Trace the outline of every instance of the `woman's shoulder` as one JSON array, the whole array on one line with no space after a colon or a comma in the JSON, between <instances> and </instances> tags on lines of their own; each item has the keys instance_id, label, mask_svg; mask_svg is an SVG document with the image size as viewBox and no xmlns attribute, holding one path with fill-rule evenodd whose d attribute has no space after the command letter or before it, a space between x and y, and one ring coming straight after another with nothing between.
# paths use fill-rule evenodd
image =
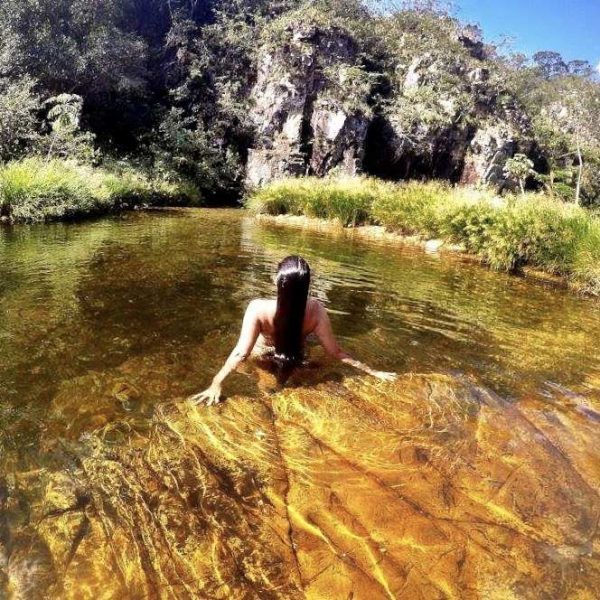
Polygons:
<instances>
[{"instance_id":1,"label":"woman's shoulder","mask_svg":"<svg viewBox=\"0 0 600 600\"><path fill-rule=\"evenodd\" d=\"M325 307L321 301L315 298L310 298L309 301L309 308L316 313L320 313L324 311L326 311Z\"/></svg>"},{"instance_id":2,"label":"woman's shoulder","mask_svg":"<svg viewBox=\"0 0 600 600\"><path fill-rule=\"evenodd\" d=\"M323 316L326 315L326 310L322 302L316 299L310 298L308 304L307 309L308 317L315 327L323 320Z\"/></svg>"},{"instance_id":3,"label":"woman's shoulder","mask_svg":"<svg viewBox=\"0 0 600 600\"><path fill-rule=\"evenodd\" d=\"M264 316L269 314L275 311L276 307L276 300L273 299L257 298L250 301L247 308L247 312L250 312L258 316Z\"/></svg>"}]
</instances>

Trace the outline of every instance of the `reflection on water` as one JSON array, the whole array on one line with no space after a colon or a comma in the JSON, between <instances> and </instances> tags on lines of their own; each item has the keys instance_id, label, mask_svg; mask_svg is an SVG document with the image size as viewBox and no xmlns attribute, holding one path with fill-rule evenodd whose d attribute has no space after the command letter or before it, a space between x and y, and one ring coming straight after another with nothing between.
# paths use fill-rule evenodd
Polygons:
<instances>
[{"instance_id":1,"label":"reflection on water","mask_svg":"<svg viewBox=\"0 0 600 600\"><path fill-rule=\"evenodd\" d=\"M600 360L600 307L597 302L462 263L460 258L431 256L416 250L255 224L238 211L198 211L135 214L86 224L0 229L0 596L16 598L541 598L593 598L600 585L598 521L600 517ZM398 382L384 385L326 360L317 348L310 350L319 367L296 372L284 390L273 392L271 376L251 364L226 382L229 402L216 409L194 409L183 398L205 386L234 343L244 306L253 297L271 294L273 269L284 254L303 253L316 275L312 292L327 303L342 344L372 366L401 373Z\"/></svg>"}]
</instances>

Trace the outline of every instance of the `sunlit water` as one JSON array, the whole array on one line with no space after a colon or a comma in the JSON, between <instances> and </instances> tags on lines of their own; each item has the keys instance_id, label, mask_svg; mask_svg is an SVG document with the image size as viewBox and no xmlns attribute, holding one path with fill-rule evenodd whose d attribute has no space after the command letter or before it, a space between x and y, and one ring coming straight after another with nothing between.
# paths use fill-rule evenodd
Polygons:
<instances>
[{"instance_id":1,"label":"sunlit water","mask_svg":"<svg viewBox=\"0 0 600 600\"><path fill-rule=\"evenodd\" d=\"M598 556L600 404L600 304L565 291L487 270L455 256L429 255L418 249L258 224L239 210L197 210L130 214L90 223L0 229L0 418L0 597L174 597L448 598L594 597L600 586ZM273 295L272 279L277 261L291 253L304 255L314 271L312 293L326 304L342 346L370 366L400 373L397 384L381 384L327 361L315 347L309 350L317 365L298 373L283 390L276 389L268 374L250 365L225 383L228 402L220 409L194 409L183 399L206 386L234 343L245 306L253 297Z\"/></svg>"}]
</instances>

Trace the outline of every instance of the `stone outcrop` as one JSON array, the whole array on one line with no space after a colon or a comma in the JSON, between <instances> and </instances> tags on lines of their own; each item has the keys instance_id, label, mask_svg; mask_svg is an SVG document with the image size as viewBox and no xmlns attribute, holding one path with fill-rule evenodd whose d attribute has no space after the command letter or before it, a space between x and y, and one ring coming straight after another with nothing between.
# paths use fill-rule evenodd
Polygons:
<instances>
[{"instance_id":1,"label":"stone outcrop","mask_svg":"<svg viewBox=\"0 0 600 600\"><path fill-rule=\"evenodd\" d=\"M483 183L496 186L501 189L512 187L514 183L507 179L504 170L506 161L518 152L530 155L534 153L535 147L529 120L523 112L512 103L495 111L489 111L488 115L481 120L466 150L464 161L464 166L460 183L469 184Z\"/></svg>"},{"instance_id":2,"label":"stone outcrop","mask_svg":"<svg viewBox=\"0 0 600 600\"><path fill-rule=\"evenodd\" d=\"M249 152L247 168L247 182L257 186L278 176L312 174L323 176L334 169L353 175L361 170L368 119L362 106L368 99L368 85L355 85L352 76L356 74L357 48L353 40L343 32L334 28L324 29L312 26L287 29L287 42L275 50L265 48L260 59L257 81L251 94L253 107L251 116L256 128L256 142ZM347 87L353 87L353 97L349 97Z\"/></svg>"},{"instance_id":3,"label":"stone outcrop","mask_svg":"<svg viewBox=\"0 0 600 600\"><path fill-rule=\"evenodd\" d=\"M475 33L467 29L456 32L454 42L465 51L451 58L429 51L413 58L393 92L390 102L370 128L367 143L367 170L390 179L427 178L440 178L469 184L484 183L504 188L512 184L505 179L504 171L505 161L517 152L530 153L533 148L528 119L511 98L500 99L496 86L486 62L487 54L486 48Z\"/></svg>"}]
</instances>

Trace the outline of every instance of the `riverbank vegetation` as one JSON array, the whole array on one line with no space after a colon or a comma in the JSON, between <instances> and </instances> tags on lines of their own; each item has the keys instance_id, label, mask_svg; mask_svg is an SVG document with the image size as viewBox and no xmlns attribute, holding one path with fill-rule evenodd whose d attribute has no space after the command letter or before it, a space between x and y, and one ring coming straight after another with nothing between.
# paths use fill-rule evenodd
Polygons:
<instances>
[{"instance_id":1,"label":"riverbank vegetation","mask_svg":"<svg viewBox=\"0 0 600 600\"><path fill-rule=\"evenodd\" d=\"M179 0L108 0L90 5L79 0L12 0L0 3L0 163L32 156L75 159L89 166L126 159L167 181L190 181L201 190L206 203L236 202L243 194L248 153L259 144L262 133L276 126L252 115L253 93L262 60L301 41L308 52L320 37L342 40L347 63L340 72L334 56L331 68L325 74L343 108L370 119L369 135L379 152L366 154L366 172L394 179L448 179L452 181L461 176L452 157L464 155L477 128L506 140L486 121L487 115L505 111L521 147L506 146L506 153L525 152L534 163L536 174L523 183L584 204L594 204L600 194L599 85L590 63L579 60L568 62L555 52L546 51L529 58L486 43L477 27L463 23L434 0L405 0L393 4L367 0L208 0L202 3ZM378 147L377 129L384 126L402 134L390 149ZM335 85L333 74L344 71L344 80ZM306 139L301 150L310 153L312 140Z\"/></svg>"},{"instance_id":2,"label":"riverbank vegetation","mask_svg":"<svg viewBox=\"0 0 600 600\"><path fill-rule=\"evenodd\" d=\"M462 245L466 251L476 255L493 269L515 272L527 266L565 277L574 285L591 294L600 295L600 219L588 210L542 194L532 194L498 197L492 191L448 186L442 183L417 183L397 184L369 178L291 178L278 181L257 190L250 197L247 204L253 212L274 215L287 214L339 220L343 226L382 225L388 230L408 235L416 235L425 239L438 238Z\"/></svg>"},{"instance_id":3,"label":"riverbank vegetation","mask_svg":"<svg viewBox=\"0 0 600 600\"><path fill-rule=\"evenodd\" d=\"M115 165L110 169L84 165L72 160L28 158L23 160L8 163L0 167L0 218L10 222L29 222L76 218L144 205L197 204L201 197L193 185L152 178L127 166Z\"/></svg>"}]
</instances>

